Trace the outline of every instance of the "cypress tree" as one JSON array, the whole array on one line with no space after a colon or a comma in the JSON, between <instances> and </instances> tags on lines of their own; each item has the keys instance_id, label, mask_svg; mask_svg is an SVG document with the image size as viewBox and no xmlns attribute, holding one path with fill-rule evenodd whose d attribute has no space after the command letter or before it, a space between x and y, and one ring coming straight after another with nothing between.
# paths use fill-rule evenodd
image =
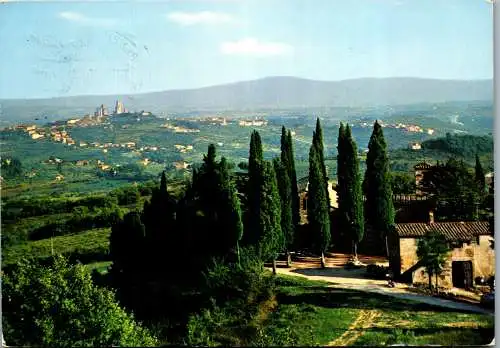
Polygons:
<instances>
[{"instance_id":1,"label":"cypress tree","mask_svg":"<svg viewBox=\"0 0 500 348\"><path fill-rule=\"evenodd\" d=\"M357 244L363 239L364 233L364 226L363 201L361 185L361 179L359 171L358 156L357 157L358 152L357 145L352 137L351 130L348 124L345 130L345 146L343 150L345 151L345 191L344 204L342 204L347 220L347 231L353 246L353 254L356 259L357 257Z\"/></svg>"},{"instance_id":2,"label":"cypress tree","mask_svg":"<svg viewBox=\"0 0 500 348\"><path fill-rule=\"evenodd\" d=\"M277 158L274 161L274 167L276 174L279 193L281 201L281 227L285 240L285 245L287 253L287 264L290 265L290 256L289 252L294 240L294 224L293 226L291 191L290 180L288 176L287 169L283 163Z\"/></svg>"},{"instance_id":3,"label":"cypress tree","mask_svg":"<svg viewBox=\"0 0 500 348\"><path fill-rule=\"evenodd\" d=\"M216 215L220 204L218 193L219 178L218 177L218 164L216 160L216 149L214 144L210 144L206 155L204 155L203 162L197 175L195 190L198 192L200 200L201 208L209 219L211 224L218 220Z\"/></svg>"},{"instance_id":4,"label":"cypress tree","mask_svg":"<svg viewBox=\"0 0 500 348\"><path fill-rule=\"evenodd\" d=\"M339 225L341 233L345 232L347 225L347 219L346 215L348 208L344 205L346 205L346 193L347 189L346 182L346 149L345 129L343 124L341 121L339 128L337 151L337 195L339 214Z\"/></svg>"},{"instance_id":5,"label":"cypress tree","mask_svg":"<svg viewBox=\"0 0 500 348\"><path fill-rule=\"evenodd\" d=\"M261 207L260 214L258 218L258 242L257 247L258 253L263 261L273 261L273 273L276 273L276 267L275 262L279 252L285 251L285 239L281 227L281 209L280 198L277 185L276 175L271 163L266 160L263 164L263 175L262 188L259 193L260 197Z\"/></svg>"},{"instance_id":6,"label":"cypress tree","mask_svg":"<svg viewBox=\"0 0 500 348\"><path fill-rule=\"evenodd\" d=\"M220 205L218 215L219 221L220 244L222 248L222 255L226 254L231 251L234 251L237 257L238 264L240 261L239 244L243 235L243 226L241 214L241 208L235 185L230 173L226 159L223 156L219 164L219 186Z\"/></svg>"},{"instance_id":7,"label":"cypress tree","mask_svg":"<svg viewBox=\"0 0 500 348\"><path fill-rule=\"evenodd\" d=\"M317 149L317 152L319 157L322 173L325 178L329 177L327 175L326 168L324 160L324 149L323 134L321 125L320 120L321 119L317 118L316 126L314 134L313 140Z\"/></svg>"},{"instance_id":8,"label":"cypress tree","mask_svg":"<svg viewBox=\"0 0 500 348\"><path fill-rule=\"evenodd\" d=\"M124 216L124 219L112 227L112 231L110 237L110 253L113 264L113 270L114 274L119 276L123 275L127 278L133 278L138 275L141 268L147 265L147 260L144 260L143 257L146 251L145 238L145 226L141 223L140 215L136 212L130 212Z\"/></svg>"},{"instance_id":9,"label":"cypress tree","mask_svg":"<svg viewBox=\"0 0 500 348\"><path fill-rule=\"evenodd\" d=\"M486 184L485 174L480 161L478 154L476 154L475 159L475 180L477 184L479 193L482 197L485 194Z\"/></svg>"},{"instance_id":10,"label":"cypress tree","mask_svg":"<svg viewBox=\"0 0 500 348\"><path fill-rule=\"evenodd\" d=\"M291 191L292 216L294 228L298 226L300 222L300 209L295 165L293 145L292 135L290 130L286 131L285 127L283 125L282 129L281 140L281 163L285 166L290 183Z\"/></svg>"},{"instance_id":11,"label":"cypress tree","mask_svg":"<svg viewBox=\"0 0 500 348\"><path fill-rule=\"evenodd\" d=\"M331 240L330 227L329 210L325 187L325 180L321 168L320 161L320 157L317 151L317 147L313 144L310 149L309 158L309 175L308 198L308 206L307 204L309 228L312 234L313 232L313 249L317 252L321 254L321 259L322 267L325 267L324 260L324 253L329 245Z\"/></svg>"},{"instance_id":12,"label":"cypress tree","mask_svg":"<svg viewBox=\"0 0 500 348\"><path fill-rule=\"evenodd\" d=\"M258 238L258 223L261 210L261 205L260 201L263 182L263 153L261 139L259 133L254 130L251 135L249 154L249 160L247 194L247 214L245 226L246 230L244 235L246 244L256 245Z\"/></svg>"},{"instance_id":13,"label":"cypress tree","mask_svg":"<svg viewBox=\"0 0 500 348\"><path fill-rule=\"evenodd\" d=\"M160 187L160 192L163 192L161 193L167 192L167 184L165 171L163 171L161 176Z\"/></svg>"},{"instance_id":14,"label":"cypress tree","mask_svg":"<svg viewBox=\"0 0 500 348\"><path fill-rule=\"evenodd\" d=\"M300 222L300 203L298 191L297 178L295 163L294 151L292 135L289 129L286 136L286 148L288 163L287 161L287 166L291 187L292 211L292 215L294 227L297 228ZM282 133L282 142L284 138Z\"/></svg>"},{"instance_id":15,"label":"cypress tree","mask_svg":"<svg viewBox=\"0 0 500 348\"><path fill-rule=\"evenodd\" d=\"M366 197L365 218L370 225L381 233L381 238L385 240L387 253L387 234L394 222L395 213L392 198L392 191L390 173L390 166L387 154L387 148L381 125L376 121L374 125L371 137L369 141L365 175L363 185L363 190Z\"/></svg>"},{"instance_id":16,"label":"cypress tree","mask_svg":"<svg viewBox=\"0 0 500 348\"><path fill-rule=\"evenodd\" d=\"M145 203L141 219L145 227L146 241L146 247L149 252L145 256L149 261L152 266L148 268L152 274L156 274L165 271L164 264L169 264L169 259L176 259L180 248L176 245L178 237L176 225L176 212L177 208L175 200L170 195L167 190L167 185L165 173L162 174L159 188L154 189L150 201Z\"/></svg>"},{"instance_id":17,"label":"cypress tree","mask_svg":"<svg viewBox=\"0 0 500 348\"><path fill-rule=\"evenodd\" d=\"M316 128L313 134L313 144L316 148L316 154L317 152L320 167L324 180L324 185L326 192L326 196L328 207L330 207L330 201L328 192L328 174L326 168L324 157L324 149L323 134L321 125L319 117L318 119L317 117Z\"/></svg>"}]
</instances>

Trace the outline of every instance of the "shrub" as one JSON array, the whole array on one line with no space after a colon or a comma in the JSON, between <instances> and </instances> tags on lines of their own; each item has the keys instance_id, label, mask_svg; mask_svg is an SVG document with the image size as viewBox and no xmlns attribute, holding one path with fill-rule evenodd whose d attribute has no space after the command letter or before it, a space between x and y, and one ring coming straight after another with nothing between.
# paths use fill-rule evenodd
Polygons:
<instances>
[{"instance_id":1,"label":"shrub","mask_svg":"<svg viewBox=\"0 0 500 348\"><path fill-rule=\"evenodd\" d=\"M207 308L199 314L191 316L188 325L188 345L206 345L211 346L219 344L228 345L247 345L257 339L260 330L269 313L276 305L274 293L275 288L274 277L269 273L265 271L262 263L249 249L241 249L241 264L231 263L226 263L222 260L214 260L212 265L205 274L205 289L206 295L209 299Z\"/></svg>"},{"instance_id":2,"label":"shrub","mask_svg":"<svg viewBox=\"0 0 500 348\"><path fill-rule=\"evenodd\" d=\"M374 264L369 264L366 269L368 276L372 277L376 279L385 279L389 269L390 268Z\"/></svg>"},{"instance_id":3,"label":"shrub","mask_svg":"<svg viewBox=\"0 0 500 348\"><path fill-rule=\"evenodd\" d=\"M414 332L410 330L394 329L391 335L388 339L386 343L387 345L396 344L410 344L414 342L415 340L415 336Z\"/></svg>"},{"instance_id":4,"label":"shrub","mask_svg":"<svg viewBox=\"0 0 500 348\"><path fill-rule=\"evenodd\" d=\"M157 187L157 183L153 181L148 181L148 182L141 184L138 186L138 190L141 196L150 196L155 188Z\"/></svg>"},{"instance_id":5,"label":"shrub","mask_svg":"<svg viewBox=\"0 0 500 348\"><path fill-rule=\"evenodd\" d=\"M123 187L115 190L111 192L111 196L116 197L117 201L119 205L129 205L137 203L139 200L141 195L138 188L135 186L130 186L126 187Z\"/></svg>"},{"instance_id":6,"label":"shrub","mask_svg":"<svg viewBox=\"0 0 500 348\"><path fill-rule=\"evenodd\" d=\"M57 257L52 265L44 267L25 259L12 273L3 276L2 292L3 302L3 329L9 345L37 345L59 347L76 346L151 346L156 344L156 339L144 328L137 324L132 316L119 307L113 292L93 285L89 271L82 265L71 265L62 257Z\"/></svg>"},{"instance_id":7,"label":"shrub","mask_svg":"<svg viewBox=\"0 0 500 348\"><path fill-rule=\"evenodd\" d=\"M204 309L201 314L196 314L190 317L187 326L187 343L191 346L204 346L213 347L221 344L229 346L234 346L241 345L237 338L227 333L227 330L232 326L234 319L230 316L213 302L210 309ZM227 334L224 335L224 330ZM226 329L220 329L226 327Z\"/></svg>"},{"instance_id":8,"label":"shrub","mask_svg":"<svg viewBox=\"0 0 500 348\"><path fill-rule=\"evenodd\" d=\"M212 265L205 274L206 285L211 297L221 301L220 303L230 300L243 300L251 303L259 299L263 299L271 297L275 289L275 279L265 271L264 265L256 255L253 250L242 248L240 252L240 264L234 263L226 263L222 260L214 260Z\"/></svg>"}]
</instances>

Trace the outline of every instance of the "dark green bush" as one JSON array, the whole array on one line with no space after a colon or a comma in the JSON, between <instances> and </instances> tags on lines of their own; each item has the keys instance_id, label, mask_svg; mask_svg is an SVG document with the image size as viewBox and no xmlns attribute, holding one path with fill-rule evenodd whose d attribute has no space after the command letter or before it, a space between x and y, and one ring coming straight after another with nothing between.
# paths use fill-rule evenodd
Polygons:
<instances>
[{"instance_id":1,"label":"dark green bush","mask_svg":"<svg viewBox=\"0 0 500 348\"><path fill-rule=\"evenodd\" d=\"M135 186L128 186L126 187L118 188L111 192L110 196L116 197L117 201L119 205L129 205L137 203L139 200L141 195L138 188Z\"/></svg>"},{"instance_id":2,"label":"dark green bush","mask_svg":"<svg viewBox=\"0 0 500 348\"><path fill-rule=\"evenodd\" d=\"M209 305L199 314L191 316L187 328L188 344L212 346L217 345L248 345L257 340L262 329L266 313L273 309L276 303L274 295L275 291L275 277L265 271L262 262L255 257L250 250L242 250L241 263L226 263L221 260L214 260L213 264L205 274L206 284L204 291L209 298Z\"/></svg>"},{"instance_id":3,"label":"dark green bush","mask_svg":"<svg viewBox=\"0 0 500 348\"><path fill-rule=\"evenodd\" d=\"M366 269L368 276L372 277L376 279L385 279L387 274L389 270L388 267L386 267L374 264L369 264Z\"/></svg>"}]
</instances>

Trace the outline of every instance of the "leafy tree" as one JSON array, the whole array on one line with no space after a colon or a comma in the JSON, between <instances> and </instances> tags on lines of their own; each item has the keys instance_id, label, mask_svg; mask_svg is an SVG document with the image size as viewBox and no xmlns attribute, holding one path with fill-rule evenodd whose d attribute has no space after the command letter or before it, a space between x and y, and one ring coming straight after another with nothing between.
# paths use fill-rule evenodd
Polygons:
<instances>
[{"instance_id":1,"label":"leafy tree","mask_svg":"<svg viewBox=\"0 0 500 348\"><path fill-rule=\"evenodd\" d=\"M446 137L427 140L422 143L422 148L426 150L429 149L438 150L450 153L457 156L462 156L467 158L471 158L476 154L491 154L493 151L493 138L490 136L462 135L452 135L447 132Z\"/></svg>"},{"instance_id":2,"label":"leafy tree","mask_svg":"<svg viewBox=\"0 0 500 348\"><path fill-rule=\"evenodd\" d=\"M110 195L116 197L119 205L128 205L137 203L139 200L141 195L138 187L134 186L127 186L129 187L124 187L113 190Z\"/></svg>"},{"instance_id":3,"label":"leafy tree","mask_svg":"<svg viewBox=\"0 0 500 348\"><path fill-rule=\"evenodd\" d=\"M295 161L292 136L290 130L286 131L285 127L283 125L282 129L281 142L281 161L285 167L290 181L291 191L292 213L292 217L294 228L297 228L300 222L300 205L298 192L297 177L295 165Z\"/></svg>"},{"instance_id":4,"label":"leafy tree","mask_svg":"<svg viewBox=\"0 0 500 348\"><path fill-rule=\"evenodd\" d=\"M259 228L258 223L261 213L261 202L260 202L263 184L263 153L261 139L259 133L254 130L251 135L249 154L249 160L247 192L247 215L245 227L246 227L245 238L245 243L252 245L256 245L259 239Z\"/></svg>"},{"instance_id":5,"label":"leafy tree","mask_svg":"<svg viewBox=\"0 0 500 348\"><path fill-rule=\"evenodd\" d=\"M0 161L0 168L1 174L4 178L8 179L12 178L21 177L23 174L23 169L22 164L20 160L16 158L2 158Z\"/></svg>"},{"instance_id":6,"label":"leafy tree","mask_svg":"<svg viewBox=\"0 0 500 348\"><path fill-rule=\"evenodd\" d=\"M478 155L476 153L475 164L475 180L477 184L478 189L478 193L482 196L485 194L486 188L486 181L485 174L483 169Z\"/></svg>"},{"instance_id":7,"label":"leafy tree","mask_svg":"<svg viewBox=\"0 0 500 348\"><path fill-rule=\"evenodd\" d=\"M63 163L62 161L58 161L57 164L57 171L59 174L63 174Z\"/></svg>"},{"instance_id":8,"label":"leafy tree","mask_svg":"<svg viewBox=\"0 0 500 348\"><path fill-rule=\"evenodd\" d=\"M259 240L257 246L258 253L263 261L273 261L273 273L276 273L275 264L278 253L285 250L285 238L282 231L281 224L281 205L275 171L271 163L266 160L263 164L263 178L261 190L259 190L261 207L258 219L258 232Z\"/></svg>"},{"instance_id":9,"label":"leafy tree","mask_svg":"<svg viewBox=\"0 0 500 348\"><path fill-rule=\"evenodd\" d=\"M439 217L443 219L459 221L474 219L476 218L476 205L478 201L477 187L475 179L473 175L463 161L459 161L451 157L445 164L440 163L425 172L424 176L420 182L420 187L422 191L435 196L438 206Z\"/></svg>"},{"instance_id":10,"label":"leafy tree","mask_svg":"<svg viewBox=\"0 0 500 348\"><path fill-rule=\"evenodd\" d=\"M391 184L392 190L394 194L414 194L416 191L416 181L414 176L405 173L393 172L391 175Z\"/></svg>"},{"instance_id":11,"label":"leafy tree","mask_svg":"<svg viewBox=\"0 0 500 348\"><path fill-rule=\"evenodd\" d=\"M152 346L157 344L157 340L144 328L135 322L133 316L125 312L119 305L115 298L114 293L106 289L94 286L89 271L81 264L69 265L65 259L59 255L51 266L44 267L24 259L11 273L2 275L2 318L3 334L9 345L24 346L66 347L71 346Z\"/></svg>"},{"instance_id":12,"label":"leafy tree","mask_svg":"<svg viewBox=\"0 0 500 348\"><path fill-rule=\"evenodd\" d=\"M345 195L343 198L342 211L346 219L346 228L347 230L353 245L353 253L354 257L357 257L357 244L363 239L364 233L364 225L363 202L361 183L361 179L359 171L359 167L357 155L357 145L353 139L349 125L347 125L345 129L344 139L345 143L341 150L345 151L343 156L345 161L345 165L343 182Z\"/></svg>"},{"instance_id":13,"label":"leafy tree","mask_svg":"<svg viewBox=\"0 0 500 348\"><path fill-rule=\"evenodd\" d=\"M436 290L438 285L438 276L442 273L447 260L447 257L450 249L444 235L435 230L430 230L423 238L419 239L417 247L417 255L422 265L424 266L429 277L429 289L432 289L432 275L436 275Z\"/></svg>"},{"instance_id":14,"label":"leafy tree","mask_svg":"<svg viewBox=\"0 0 500 348\"><path fill-rule=\"evenodd\" d=\"M285 166L277 157L274 161L274 166L277 178L277 182L281 201L281 227L285 240L285 244L287 252L287 262L289 265L290 259L289 251L294 241L294 229L292 211L292 201L291 197L292 193L289 177Z\"/></svg>"},{"instance_id":15,"label":"leafy tree","mask_svg":"<svg viewBox=\"0 0 500 348\"><path fill-rule=\"evenodd\" d=\"M387 238L387 234L394 223L395 213L392 197L392 193L389 166L390 166L387 154L387 147L382 128L377 120L374 125L368 146L368 152L366 162L366 168L363 185L363 191L366 198L365 213L365 218L370 225L381 233L381 237L386 240L386 253L388 253Z\"/></svg>"},{"instance_id":16,"label":"leafy tree","mask_svg":"<svg viewBox=\"0 0 500 348\"><path fill-rule=\"evenodd\" d=\"M324 178L320 163L320 157L317 151L317 148L313 143L310 148L309 159L309 175L308 198L308 206L307 204L309 228L314 237L313 247L321 256L322 265L324 268L324 253L329 245L331 237L330 229L329 210L325 187L325 178Z\"/></svg>"}]
</instances>

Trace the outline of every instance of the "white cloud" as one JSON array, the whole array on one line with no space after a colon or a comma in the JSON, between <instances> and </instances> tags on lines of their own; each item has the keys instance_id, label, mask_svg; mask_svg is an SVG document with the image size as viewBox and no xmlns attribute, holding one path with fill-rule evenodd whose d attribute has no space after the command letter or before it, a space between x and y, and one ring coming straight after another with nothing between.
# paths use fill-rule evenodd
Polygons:
<instances>
[{"instance_id":1,"label":"white cloud","mask_svg":"<svg viewBox=\"0 0 500 348\"><path fill-rule=\"evenodd\" d=\"M167 14L167 18L171 21L179 24L185 26L200 24L228 24L236 22L236 18L230 14L221 12L204 11L198 12L182 12L172 12Z\"/></svg>"},{"instance_id":2,"label":"white cloud","mask_svg":"<svg viewBox=\"0 0 500 348\"><path fill-rule=\"evenodd\" d=\"M220 49L223 54L234 55L242 55L263 57L264 56L272 56L288 54L293 52L293 47L287 44L278 42L262 42L257 39L253 38L245 38L240 40L232 42L225 42L221 44Z\"/></svg>"},{"instance_id":3,"label":"white cloud","mask_svg":"<svg viewBox=\"0 0 500 348\"><path fill-rule=\"evenodd\" d=\"M86 16L80 13L67 11L65 12L60 12L59 17L63 18L63 19L83 25L94 26L111 26L115 24L117 20L110 18L94 18Z\"/></svg>"}]
</instances>

